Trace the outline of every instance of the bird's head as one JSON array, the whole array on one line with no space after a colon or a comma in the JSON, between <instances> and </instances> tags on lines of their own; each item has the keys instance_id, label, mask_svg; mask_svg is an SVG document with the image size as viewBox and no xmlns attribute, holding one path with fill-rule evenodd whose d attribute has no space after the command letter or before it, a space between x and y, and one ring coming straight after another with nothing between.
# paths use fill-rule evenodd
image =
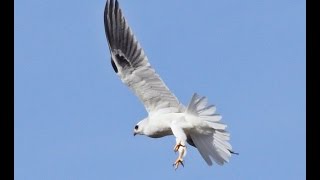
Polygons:
<instances>
[{"instance_id":1,"label":"bird's head","mask_svg":"<svg viewBox=\"0 0 320 180\"><path fill-rule=\"evenodd\" d=\"M146 118L142 120L135 125L134 128L133 132L134 136L137 135L145 135L145 132L144 132L146 128L145 128L147 124L148 120L147 118Z\"/></svg>"}]
</instances>

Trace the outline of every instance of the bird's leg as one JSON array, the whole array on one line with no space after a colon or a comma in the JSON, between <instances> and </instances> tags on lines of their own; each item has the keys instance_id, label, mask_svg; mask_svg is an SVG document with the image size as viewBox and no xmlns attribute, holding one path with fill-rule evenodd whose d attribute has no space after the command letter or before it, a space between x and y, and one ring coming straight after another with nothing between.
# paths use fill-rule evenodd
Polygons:
<instances>
[{"instance_id":1,"label":"bird's leg","mask_svg":"<svg viewBox=\"0 0 320 180\"><path fill-rule=\"evenodd\" d=\"M177 141L176 145L174 147L174 152L177 152L180 147L185 147L184 142L183 144L181 140L179 141Z\"/></svg>"},{"instance_id":2,"label":"bird's leg","mask_svg":"<svg viewBox=\"0 0 320 180\"><path fill-rule=\"evenodd\" d=\"M175 170L179 167L180 163L184 168L183 159L185 157L186 153L186 149L185 142L183 141L176 141L178 142L175 146L174 150L175 152L178 151L179 153L178 157L174 163L173 165L175 169Z\"/></svg>"},{"instance_id":3,"label":"bird's leg","mask_svg":"<svg viewBox=\"0 0 320 180\"><path fill-rule=\"evenodd\" d=\"M176 137L176 144L174 147L174 151L177 152L178 150L179 154L178 157L174 163L173 165L175 169L177 169L181 163L182 166L184 166L183 161L184 156L185 158L186 152L186 143L187 137L182 127L183 127L184 124L181 122L185 122L183 120L179 119L174 121L173 121L171 125L170 125L174 136Z\"/></svg>"}]
</instances>

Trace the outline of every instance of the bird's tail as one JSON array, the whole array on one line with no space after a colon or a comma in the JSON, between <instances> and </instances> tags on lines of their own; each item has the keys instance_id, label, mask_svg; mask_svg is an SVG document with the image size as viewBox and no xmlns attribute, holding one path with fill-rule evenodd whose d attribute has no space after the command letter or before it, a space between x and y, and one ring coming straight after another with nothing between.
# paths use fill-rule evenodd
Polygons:
<instances>
[{"instance_id":1,"label":"bird's tail","mask_svg":"<svg viewBox=\"0 0 320 180\"><path fill-rule=\"evenodd\" d=\"M216 109L214 105L208 105L207 97L201 97L195 93L192 98L186 110L186 113L194 116L198 117L200 121L204 122L208 128L210 133L199 133L198 131L194 131L190 132L190 136L194 144L208 165L212 166L214 160L217 164L222 165L226 162L228 162L230 157L233 152L232 147L229 142L228 142L230 138L230 134L227 132L225 130L227 126L219 121L223 118L218 114L215 113Z\"/></svg>"}]
</instances>

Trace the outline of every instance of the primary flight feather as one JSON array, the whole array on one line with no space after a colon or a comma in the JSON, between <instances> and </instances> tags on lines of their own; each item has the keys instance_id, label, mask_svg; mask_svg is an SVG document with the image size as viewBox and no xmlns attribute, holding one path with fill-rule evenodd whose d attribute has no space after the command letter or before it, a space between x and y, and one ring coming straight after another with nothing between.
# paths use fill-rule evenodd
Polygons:
<instances>
[{"instance_id":1,"label":"primary flight feather","mask_svg":"<svg viewBox=\"0 0 320 180\"><path fill-rule=\"evenodd\" d=\"M114 70L123 82L131 89L144 105L149 115L134 126L134 134L145 135L153 138L157 138L169 135L174 135L176 139L176 144L173 149L179 152L178 158L174 163L175 168L183 164L183 159L186 155L187 150L186 146L186 142L192 146L196 147L208 165L212 165L213 161L220 165L228 162L233 152L229 142L230 136L226 131L226 125L220 122L221 116L215 113L216 109L214 105L208 105L207 98L194 94L187 108L181 104L176 97L168 88L148 62L148 59L124 17L117 0L108 0L105 7L104 18L105 30L111 56L111 64Z\"/></svg>"}]
</instances>

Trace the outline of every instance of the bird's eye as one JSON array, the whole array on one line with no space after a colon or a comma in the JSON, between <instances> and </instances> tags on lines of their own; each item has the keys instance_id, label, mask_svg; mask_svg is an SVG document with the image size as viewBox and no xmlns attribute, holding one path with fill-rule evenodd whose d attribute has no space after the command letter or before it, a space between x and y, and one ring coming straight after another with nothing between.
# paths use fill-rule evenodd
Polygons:
<instances>
[{"instance_id":1,"label":"bird's eye","mask_svg":"<svg viewBox=\"0 0 320 180\"><path fill-rule=\"evenodd\" d=\"M133 128L136 130L137 130L139 126L137 125Z\"/></svg>"}]
</instances>

